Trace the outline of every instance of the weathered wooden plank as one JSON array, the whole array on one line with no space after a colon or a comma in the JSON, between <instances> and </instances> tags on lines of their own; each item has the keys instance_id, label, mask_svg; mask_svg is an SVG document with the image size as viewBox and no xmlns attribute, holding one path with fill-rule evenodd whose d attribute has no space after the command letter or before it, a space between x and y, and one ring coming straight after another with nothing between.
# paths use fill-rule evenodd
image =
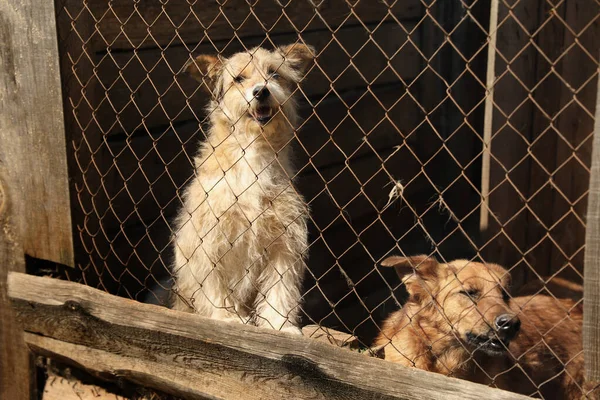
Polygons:
<instances>
[{"instance_id":1,"label":"weathered wooden plank","mask_svg":"<svg viewBox=\"0 0 600 400\"><path fill-rule=\"evenodd\" d=\"M97 370L103 374L125 377L156 388L192 398L202 395L221 397L252 399L284 396L293 398L402 399L511 399L521 398L514 394L385 362L302 337L251 326L225 323L112 296L97 290L75 283L14 273L9 274L9 294L34 350L59 355L62 361Z\"/></svg>"},{"instance_id":2,"label":"weathered wooden plank","mask_svg":"<svg viewBox=\"0 0 600 400\"><path fill-rule=\"evenodd\" d=\"M15 3L3 2L0 6L0 115L0 210L0 398L21 400L35 397L34 369L21 333L15 326L15 317L8 300L6 280L10 271L25 271L25 254L66 264L73 265L73 256L64 135L53 2L20 1Z\"/></svg>"},{"instance_id":3,"label":"weathered wooden plank","mask_svg":"<svg viewBox=\"0 0 600 400\"><path fill-rule=\"evenodd\" d=\"M587 379L591 381L600 381L600 101L596 103L591 174L588 201L585 257L584 270L584 313L583 336L585 365ZM600 80L598 80L597 94L600 99Z\"/></svg>"},{"instance_id":4,"label":"weathered wooden plank","mask_svg":"<svg viewBox=\"0 0 600 400\"><path fill-rule=\"evenodd\" d=\"M537 273L541 275L551 275L558 269L554 267L557 263L563 265L565 258L554 252L555 248L554 242L561 246L561 241L552 227L557 220L555 214L560 208L563 213L569 211L564 209L565 201L558 201L555 186L558 164L562 163L557 156L565 144L560 138L561 133L557 121L565 101L561 78L564 62L559 61L565 49L565 39L566 27L563 22L566 6L556 10L553 5L542 3L538 12L539 26L544 26L537 38L535 82L531 87L534 108L531 116L529 168L529 185L527 203L528 208L526 246L529 254L527 258L535 267ZM543 240L549 232L553 240ZM556 185L559 191L566 182ZM577 227L573 226L573 234L577 235ZM533 279L538 278L530 273ZM585 62L581 67L585 69Z\"/></svg>"},{"instance_id":5,"label":"weathered wooden plank","mask_svg":"<svg viewBox=\"0 0 600 400\"><path fill-rule=\"evenodd\" d=\"M22 247L17 234L11 201L6 183L2 179L2 171L0 162L0 367L0 399L28 400L32 397L33 379L33 367L30 362L29 352L23 339L23 335L18 327L15 314L11 307L8 295L7 277L10 271L25 272L25 261ZM3 26L0 21L0 34Z\"/></svg>"},{"instance_id":6,"label":"weathered wooden plank","mask_svg":"<svg viewBox=\"0 0 600 400\"><path fill-rule=\"evenodd\" d=\"M302 328L303 335L312 339L335 345L339 347L346 347L350 349L355 349L361 346L360 345L356 337L352 335L329 328L316 325L307 325Z\"/></svg>"},{"instance_id":7,"label":"weathered wooden plank","mask_svg":"<svg viewBox=\"0 0 600 400\"><path fill-rule=\"evenodd\" d=\"M498 186L496 210L492 210L504 228L488 254L497 254L488 258L517 268L512 272L517 287L522 281L559 272L566 279L577 280L581 276L585 226L584 222L593 119L590 115L595 103L595 91L590 88L595 85L598 63L590 54L598 54L599 23L596 19L596 3L585 0L575 0L558 7L546 2L524 2L516 7L500 28L513 32L513 40L499 46L499 55L510 63L498 70L499 90L509 90L512 84L512 92L498 100L498 111L493 118L508 125L495 133L494 141L505 147L493 153L497 179L508 179ZM501 227L498 223L490 233L495 235ZM521 25L514 26L517 19ZM534 42L528 39L533 34Z\"/></svg>"},{"instance_id":8,"label":"weathered wooden plank","mask_svg":"<svg viewBox=\"0 0 600 400\"><path fill-rule=\"evenodd\" d=\"M536 110L528 98L530 89L535 86L536 72L531 66L535 64L537 53L535 47L530 45L530 36L539 26L540 1L519 2L513 9L500 1L496 39L496 46L494 90L489 181L489 224L484 236L487 242L483 250L486 259L515 269L512 274L515 285L519 286L525 278L525 271L518 269L523 266L524 254L527 250L527 231L523 228L527 220L527 213L524 207L528 197L530 159L527 152L532 124L532 114Z\"/></svg>"},{"instance_id":9,"label":"weathered wooden plank","mask_svg":"<svg viewBox=\"0 0 600 400\"><path fill-rule=\"evenodd\" d=\"M489 27L488 32L489 37L488 41L487 58L486 85L486 90L483 133L482 137L483 143L481 183L481 189L482 203L480 207L480 230L483 231L487 230L489 223L489 202L490 168L491 146L493 113L494 109L494 83L496 76L496 53L498 14L498 0L491 0L490 7Z\"/></svg>"},{"instance_id":10,"label":"weathered wooden plank","mask_svg":"<svg viewBox=\"0 0 600 400\"><path fill-rule=\"evenodd\" d=\"M25 333L25 338L30 348L36 353L72 364L78 368L82 368L101 379L112 381L125 379L136 384L147 387L160 387L167 390L169 394L186 399L212 399L216 397L207 397L198 385L205 381L198 381L199 376L186 368L171 366L166 367L159 363L119 355L80 345L76 345L29 333ZM241 389L232 393L226 385L222 393L235 396L222 398L244 398L245 391Z\"/></svg>"},{"instance_id":11,"label":"weathered wooden plank","mask_svg":"<svg viewBox=\"0 0 600 400\"><path fill-rule=\"evenodd\" d=\"M526 83L526 90L530 92L532 108L530 115L524 114L524 130L528 148L527 161L512 173L515 178L518 174L528 187L524 193L527 207L521 214L526 216L525 220L520 219L511 224L517 234L517 238L523 238L524 242L517 245L520 252L527 252L526 259L536 272L527 271L531 268L523 268L521 275L526 276L525 280L538 279L536 274L545 276L553 273L551 265L556 260L552 257L553 245L550 240L543 240L553 224L553 209L555 197L555 191L551 184L556 167L556 154L559 144L555 130L554 119L560 107L561 84L553 73L560 72L561 66L554 64L562 52L565 28L561 20L556 16L564 10L555 10L551 4L540 2L536 17L538 21L531 32L545 26L537 36L536 45L532 55L537 67L532 70L534 74L534 81ZM518 233L521 229L516 227L522 223L527 225L524 238Z\"/></svg>"},{"instance_id":12,"label":"weathered wooden plank","mask_svg":"<svg viewBox=\"0 0 600 400\"><path fill-rule=\"evenodd\" d=\"M74 264L65 140L54 7L53 1L36 2L23 0L18 2L1 2L0 8L0 102L3 106L0 115L0 173L11 190L14 228L22 244L23 251L31 256L70 265Z\"/></svg>"},{"instance_id":13,"label":"weathered wooden plank","mask_svg":"<svg viewBox=\"0 0 600 400\"><path fill-rule=\"evenodd\" d=\"M87 1L86 13L92 14L97 21L97 32L94 39L96 49L125 49L164 46L185 43L193 45L199 42L227 40L238 37L296 31L301 32L323 28L334 29L340 25L379 22L386 19L404 20L419 17L422 13L421 1L415 0L407 0L392 2L368 2L337 0L328 0L317 2L305 0L284 3L271 0L250 3L244 0L230 0L225 2L203 1L194 2L180 1L159 2L139 4L124 0L113 1L109 3L101 0Z\"/></svg>"},{"instance_id":14,"label":"weathered wooden plank","mask_svg":"<svg viewBox=\"0 0 600 400\"><path fill-rule=\"evenodd\" d=\"M561 48L557 60L557 81L560 81L560 88L554 92L558 102L554 116L553 127L556 131L556 139L555 172L552 177L554 187L553 194L554 198L552 210L552 237L556 245L552 247L552 251L549 265L551 274L563 271L562 276L570 280L580 279L583 270L587 198L586 194L589 188L591 159L594 124L593 116L596 105L596 88L599 64L600 44L600 20L598 16L598 4L590 0L571 0L565 4L564 11L562 15L567 26L563 31L562 46L552 45Z\"/></svg>"},{"instance_id":15,"label":"weathered wooden plank","mask_svg":"<svg viewBox=\"0 0 600 400\"><path fill-rule=\"evenodd\" d=\"M164 50L154 49L132 52L116 52L98 56L97 77L104 90L89 100L97 111L97 121L103 133L110 134L146 129L192 119L202 120L205 113L204 108L209 99L206 93L193 78L179 72L192 55L221 53L226 56L261 45L267 48L297 41L299 37L295 32L271 36L267 42L263 36L246 38L232 42L205 42L191 49L184 46L174 46ZM318 53L316 64L302 81L300 97L320 97L370 85L397 84L409 82L420 72L423 61L417 51L420 41L420 31L416 30L407 36L415 27L414 22L406 22L402 26L394 22L389 22L366 29L362 26L345 27L333 32L326 30L311 31L302 34L302 40L314 46Z\"/></svg>"}]
</instances>

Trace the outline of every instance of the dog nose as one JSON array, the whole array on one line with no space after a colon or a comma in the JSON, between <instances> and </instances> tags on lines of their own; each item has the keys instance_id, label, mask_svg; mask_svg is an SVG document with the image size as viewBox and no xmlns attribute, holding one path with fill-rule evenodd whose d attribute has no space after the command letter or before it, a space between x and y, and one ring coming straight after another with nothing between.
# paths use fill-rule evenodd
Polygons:
<instances>
[{"instance_id":1,"label":"dog nose","mask_svg":"<svg viewBox=\"0 0 600 400\"><path fill-rule=\"evenodd\" d=\"M270 96L270 92L266 86L258 86L254 88L252 93L255 98L259 101L263 101L264 100Z\"/></svg>"},{"instance_id":2,"label":"dog nose","mask_svg":"<svg viewBox=\"0 0 600 400\"><path fill-rule=\"evenodd\" d=\"M503 334L510 338L511 338L518 332L520 328L521 322L517 316L512 314L503 314L498 316L495 320L495 325L498 332Z\"/></svg>"}]
</instances>

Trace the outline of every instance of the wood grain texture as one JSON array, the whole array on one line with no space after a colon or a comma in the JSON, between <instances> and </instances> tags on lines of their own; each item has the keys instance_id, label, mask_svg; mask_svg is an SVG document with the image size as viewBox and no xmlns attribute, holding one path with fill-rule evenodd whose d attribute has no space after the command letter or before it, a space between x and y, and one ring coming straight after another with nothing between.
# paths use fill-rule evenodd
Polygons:
<instances>
[{"instance_id":1,"label":"wood grain texture","mask_svg":"<svg viewBox=\"0 0 600 400\"><path fill-rule=\"evenodd\" d=\"M104 90L97 91L95 98L88 97L97 112L99 126L104 134L126 133L131 134L136 130L167 126L178 122L204 118L208 95L192 77L180 72L185 64L194 56L201 54L221 54L228 56L260 45L268 49L298 41L298 33L283 33L274 35L267 40L264 36L245 37L238 41L210 42L199 44L192 49L185 46L172 46L166 49L149 49L142 51L117 52L96 56L97 79ZM371 84L379 85L409 82L420 72L423 61L417 50L420 43L420 33L413 22L405 22L401 25L394 22L386 22L369 31L362 26L342 27L334 32L327 30L310 31L302 34L302 40L315 47L318 55L314 65L303 80L298 97L320 98L326 95L339 94L349 89L361 88Z\"/></svg>"},{"instance_id":2,"label":"wood grain texture","mask_svg":"<svg viewBox=\"0 0 600 400\"><path fill-rule=\"evenodd\" d=\"M494 106L493 98L494 94L494 83L496 76L496 52L498 12L498 0L491 0L490 6L489 33L489 40L487 54L486 89L483 134L483 143L481 183L481 188L482 202L480 212L480 230L484 231L488 228L489 220L489 198L491 142L492 134L492 121Z\"/></svg>"},{"instance_id":3,"label":"wood grain texture","mask_svg":"<svg viewBox=\"0 0 600 400\"><path fill-rule=\"evenodd\" d=\"M22 1L0 3L0 101L1 107L0 118L0 174L10 189L14 226L25 254L67 265L74 265L65 140L56 30L53 1Z\"/></svg>"},{"instance_id":4,"label":"wood grain texture","mask_svg":"<svg viewBox=\"0 0 600 400\"><path fill-rule=\"evenodd\" d=\"M600 103L598 101L595 112L595 125L593 143L592 164L587 211L586 243L584 269L584 313L583 336L585 365L587 379L591 381L600 381ZM597 92L600 97L600 79Z\"/></svg>"},{"instance_id":5,"label":"wood grain texture","mask_svg":"<svg viewBox=\"0 0 600 400\"><path fill-rule=\"evenodd\" d=\"M565 6L563 17L568 27L564 31L562 42L557 57L561 84L559 100L553 116L555 116L554 125L558 133L555 158L555 172L553 176L553 184L559 189L554 191L554 198L552 210L552 237L559 245L552 248L550 267L551 275L565 269L561 276L574 281L581 280L584 257L585 235L585 220L587 209L587 192L589 187L591 158L594 127L594 120L593 116L597 101L598 59L600 52L600 21L598 17L598 4L589 0L570 0Z\"/></svg>"},{"instance_id":6,"label":"wood grain texture","mask_svg":"<svg viewBox=\"0 0 600 400\"><path fill-rule=\"evenodd\" d=\"M43 354L54 354L62 360L97 372L104 377L118 376L189 398L199 397L261 399L273 398L318 399L509 399L525 398L514 394L385 362L306 338L249 326L225 323L116 297L75 283L11 273L9 277L9 293L32 349Z\"/></svg>"},{"instance_id":7,"label":"wood grain texture","mask_svg":"<svg viewBox=\"0 0 600 400\"><path fill-rule=\"evenodd\" d=\"M600 23L597 19L597 3L587 0L573 0L559 7L549 3L537 1L523 2L509 11L505 4L500 4L500 24L498 30L498 51L496 65L496 88L493 143L499 146L492 149L492 192L490 196L492 226L489 237L497 235L486 248L487 259L514 268L511 272L515 286L539 277L557 274L568 280L581 281L585 230L586 195L588 187L595 92L598 67L597 55L600 48ZM532 35L535 39L535 46L530 45Z\"/></svg>"},{"instance_id":8,"label":"wood grain texture","mask_svg":"<svg viewBox=\"0 0 600 400\"><path fill-rule=\"evenodd\" d=\"M421 2L417 0L405 0L394 2L389 6L382 2L370 2L339 0L322 0L317 2L306 0L283 2L272 0L249 2L242 0L230 0L225 2L209 1L186 2L181 1L134 3L127 0L119 0L108 3L102 0L87 1L86 13L98 20L97 33L94 38L96 49L124 49L154 47L164 47L184 43L194 44L238 37L296 31L302 32L325 28L333 30L342 24L377 23L385 19L408 19L418 17L422 12Z\"/></svg>"},{"instance_id":9,"label":"wood grain texture","mask_svg":"<svg viewBox=\"0 0 600 400\"><path fill-rule=\"evenodd\" d=\"M31 374L29 351L23 340L23 335L17 323L15 314L11 307L7 289L7 278L10 271L25 272L25 262L21 245L18 239L12 216L12 210L8 196L8 189L0 176L0 399L29 400L31 395L30 386L33 382ZM19 376L21 378L16 381L15 376Z\"/></svg>"},{"instance_id":10,"label":"wood grain texture","mask_svg":"<svg viewBox=\"0 0 600 400\"><path fill-rule=\"evenodd\" d=\"M523 254L527 249L527 230L522 228L526 223L527 214L524 208L527 200L529 179L529 165L531 161L527 156L527 140L530 135L534 108L531 102L526 101L529 94L526 88L535 85L536 70L532 66L537 58L537 53L534 47L528 46L529 34L523 31L523 26L529 32L535 31L539 22L538 14L541 1L522 2L514 11L500 1L498 11L498 21L501 21L496 32L496 48L493 110L491 128L491 146L489 180L489 225L483 237L490 242L482 249L486 259L503 265L509 268L523 265ZM511 273L516 287L522 284L525 274L520 271Z\"/></svg>"}]
</instances>

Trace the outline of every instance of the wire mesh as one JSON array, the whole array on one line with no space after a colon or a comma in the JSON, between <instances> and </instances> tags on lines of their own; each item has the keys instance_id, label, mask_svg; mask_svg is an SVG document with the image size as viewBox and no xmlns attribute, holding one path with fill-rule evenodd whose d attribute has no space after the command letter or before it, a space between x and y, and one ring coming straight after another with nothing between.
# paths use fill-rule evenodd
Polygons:
<instances>
[{"instance_id":1,"label":"wire mesh","mask_svg":"<svg viewBox=\"0 0 600 400\"><path fill-rule=\"evenodd\" d=\"M183 70L199 54L219 55L223 59L260 47L273 50L292 43L313 45L316 55L302 79L289 87L297 102L298 124L284 118L293 135L274 153L295 152L286 190L300 194L308 208L308 239L301 256L308 256L298 303L300 325L312 324L352 333L362 348L370 348L390 314L406 303L408 294L393 269L379 266L389 254L428 254L446 262L460 258L500 263L512 276L512 297L520 293L575 298L566 315L574 315L582 300L576 286L566 295L561 279L581 284L586 212L598 66L599 2L595 0L498 1L497 28L490 32L490 2L476 1L409 0L368 2L364 0L298 1L163 1L150 4L134 1L58 0L57 5L58 28L75 222L78 234L76 268L68 277L119 295L164 305L171 301L178 226L175 219L185 208L184 192L199 177L198 150L201 143L210 143L211 114L224 111L222 102L208 110L210 95ZM492 385L505 373L478 363ZM551 385L545 381L531 383L539 396ZM561 373L569 375L569 360L561 360ZM249 258L243 267L250 272L258 260ZM492 87L486 81L486 71L492 69ZM495 65L489 66L490 52L495 54ZM489 222L480 230L482 214ZM482 170L482 159L488 157L489 165Z\"/></svg>"}]
</instances>

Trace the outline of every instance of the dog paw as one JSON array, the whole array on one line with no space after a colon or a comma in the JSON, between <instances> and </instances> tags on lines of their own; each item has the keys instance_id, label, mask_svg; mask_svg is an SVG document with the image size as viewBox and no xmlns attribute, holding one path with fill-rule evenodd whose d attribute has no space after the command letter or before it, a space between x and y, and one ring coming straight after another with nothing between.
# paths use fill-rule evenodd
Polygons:
<instances>
[{"instance_id":1,"label":"dog paw","mask_svg":"<svg viewBox=\"0 0 600 400\"><path fill-rule=\"evenodd\" d=\"M297 335L303 335L301 329L295 326L287 326L280 329L281 332L285 332Z\"/></svg>"}]
</instances>

